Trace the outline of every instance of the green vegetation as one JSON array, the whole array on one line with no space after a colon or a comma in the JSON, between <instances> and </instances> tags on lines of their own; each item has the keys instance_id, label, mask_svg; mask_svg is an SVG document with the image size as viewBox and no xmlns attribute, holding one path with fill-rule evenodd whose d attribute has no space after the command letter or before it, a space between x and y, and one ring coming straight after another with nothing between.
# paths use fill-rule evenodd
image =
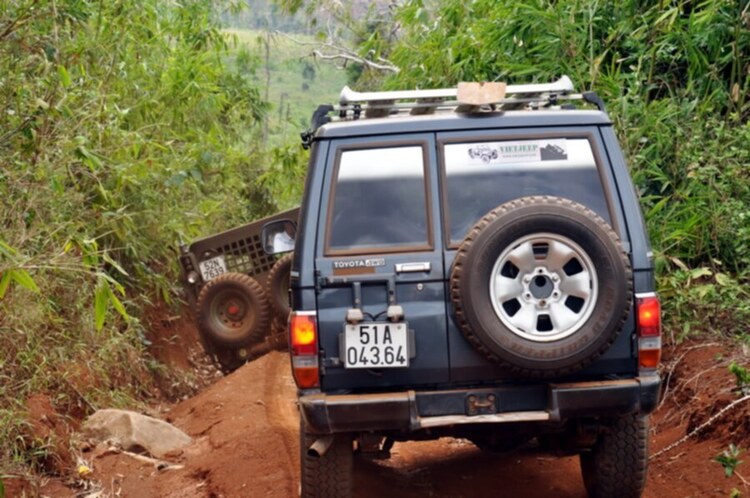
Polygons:
<instances>
[{"instance_id":1,"label":"green vegetation","mask_svg":"<svg viewBox=\"0 0 750 498\"><path fill-rule=\"evenodd\" d=\"M236 47L236 55L237 65L245 68L245 74L251 82L261 90L264 98L271 106L267 116L269 123L269 141L274 145L293 144L297 149L299 132L309 127L312 112L320 103L332 103L337 100L340 90L346 83L346 74L329 63L318 63L309 56L315 45L315 39L311 36L300 34L287 35L283 33L241 29L227 29L223 30ZM266 43L268 43L268 58L266 59Z\"/></svg>"},{"instance_id":2,"label":"green vegetation","mask_svg":"<svg viewBox=\"0 0 750 498\"><path fill-rule=\"evenodd\" d=\"M737 466L743 462L739 459L739 455L744 451L732 443L732 444L719 455L713 458L717 462L723 466L727 478L732 476L736 471Z\"/></svg>"},{"instance_id":3,"label":"green vegetation","mask_svg":"<svg viewBox=\"0 0 750 498\"><path fill-rule=\"evenodd\" d=\"M176 279L175 243L226 228L275 210L266 188L257 181L266 153L259 147L260 124L266 108L258 91L243 72L229 66L225 38L213 21L210 2L187 0L178 3L153 0L103 2L92 0L19 0L0 3L0 296L0 473L36 466L46 442L32 440L24 420L25 400L30 393L48 393L61 412L83 414L97 407L131 405L153 393L153 376L165 371L145 354L144 311L160 300L171 300Z\"/></svg>"},{"instance_id":4,"label":"green vegetation","mask_svg":"<svg viewBox=\"0 0 750 498\"><path fill-rule=\"evenodd\" d=\"M281 209L290 208L299 204L302 194L308 154L300 147L299 133L309 127L312 113L319 104L335 102L347 79L347 73L329 63L318 63L309 56L315 45L315 37L303 34L291 34L234 28L227 28L222 31L229 43L229 59L244 78L257 88L267 105L261 126L261 135L255 133L254 138L270 150L270 159L263 165L265 170L259 179L259 184L270 194L276 206Z\"/></svg>"},{"instance_id":5,"label":"green vegetation","mask_svg":"<svg viewBox=\"0 0 750 498\"><path fill-rule=\"evenodd\" d=\"M750 394L750 371L745 367L734 361L730 363L728 369L735 377L738 392L742 395L746 395Z\"/></svg>"}]
</instances>

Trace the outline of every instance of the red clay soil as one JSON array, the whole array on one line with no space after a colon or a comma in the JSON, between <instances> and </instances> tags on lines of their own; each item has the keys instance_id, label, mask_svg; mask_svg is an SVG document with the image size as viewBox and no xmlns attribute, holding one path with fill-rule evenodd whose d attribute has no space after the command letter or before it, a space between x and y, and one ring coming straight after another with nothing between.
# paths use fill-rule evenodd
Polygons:
<instances>
[{"instance_id":1,"label":"red clay soil","mask_svg":"<svg viewBox=\"0 0 750 498\"><path fill-rule=\"evenodd\" d=\"M295 405L295 391L286 354L272 353L219 380L194 397L173 406L163 417L193 436L195 443L167 459L181 467L162 471L124 454L90 452L82 454L94 469L88 488L104 490L104 496L197 498L298 497L298 417ZM463 440L442 439L434 442L396 443L390 461L356 461L355 468L356 497L486 497L509 496L538 497L586 497L576 457L556 458L530 449L507 457L484 454ZM750 361L747 352L716 343L683 343L667 355L664 362L667 388L664 402L652 419L651 452L653 456L700 425L732 401L739 399L734 377L726 368L733 359L746 366ZM652 459L645 497L658 498L729 496L733 488L750 496L750 487L736 474L726 479L722 465L712 460L732 443L743 448L750 446L750 402L739 404L697 435ZM737 466L738 474L750 476L750 463Z\"/></svg>"}]
</instances>

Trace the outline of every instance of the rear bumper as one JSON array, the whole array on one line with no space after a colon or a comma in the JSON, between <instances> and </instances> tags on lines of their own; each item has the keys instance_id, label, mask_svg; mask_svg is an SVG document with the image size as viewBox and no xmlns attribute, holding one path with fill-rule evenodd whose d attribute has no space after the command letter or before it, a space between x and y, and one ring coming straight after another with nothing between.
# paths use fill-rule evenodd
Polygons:
<instances>
[{"instance_id":1,"label":"rear bumper","mask_svg":"<svg viewBox=\"0 0 750 498\"><path fill-rule=\"evenodd\" d=\"M554 422L583 417L612 416L633 413L647 414L654 410L659 400L660 378L655 374L620 380L549 384L529 386L507 386L492 388L434 391L409 391L389 393L330 395L320 393L303 395L299 398L300 410L310 432L322 434L344 432L381 430L410 431L463 424L517 422Z\"/></svg>"}]
</instances>

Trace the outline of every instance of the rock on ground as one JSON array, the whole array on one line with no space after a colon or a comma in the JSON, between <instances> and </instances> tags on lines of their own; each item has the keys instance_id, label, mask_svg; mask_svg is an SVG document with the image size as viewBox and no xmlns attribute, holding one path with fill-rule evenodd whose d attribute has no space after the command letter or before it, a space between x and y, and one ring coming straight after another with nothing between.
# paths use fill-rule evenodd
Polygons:
<instances>
[{"instance_id":1,"label":"rock on ground","mask_svg":"<svg viewBox=\"0 0 750 498\"><path fill-rule=\"evenodd\" d=\"M131 411L112 409L104 409L96 412L83 423L83 431L86 436L98 443L108 441L114 441L126 451L142 452L144 451L155 457L163 457L168 453L183 448L192 442L191 437L167 422Z\"/></svg>"}]
</instances>

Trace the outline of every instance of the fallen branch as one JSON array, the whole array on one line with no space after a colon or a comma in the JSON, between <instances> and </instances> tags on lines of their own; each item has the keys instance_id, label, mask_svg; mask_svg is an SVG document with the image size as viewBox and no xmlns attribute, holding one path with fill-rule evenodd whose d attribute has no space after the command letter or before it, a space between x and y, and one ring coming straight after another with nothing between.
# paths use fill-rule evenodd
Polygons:
<instances>
[{"instance_id":1,"label":"fallen branch","mask_svg":"<svg viewBox=\"0 0 750 498\"><path fill-rule=\"evenodd\" d=\"M385 59L380 57L377 58L378 62L361 56L353 51L329 42L323 43L302 41L280 31L275 31L275 33L284 37L299 45L318 47L311 51L311 56L326 60L343 60L361 64L370 69L395 73L399 73L400 69Z\"/></svg>"},{"instance_id":2,"label":"fallen branch","mask_svg":"<svg viewBox=\"0 0 750 498\"><path fill-rule=\"evenodd\" d=\"M138 461L154 465L155 468L160 471L171 470L179 470L184 468L184 465L170 463L170 462L163 460L146 456L115 447L109 447L106 451L98 456L100 457L109 454L120 454L128 456Z\"/></svg>"},{"instance_id":3,"label":"fallen branch","mask_svg":"<svg viewBox=\"0 0 750 498\"><path fill-rule=\"evenodd\" d=\"M750 484L740 473L735 470L733 472L734 476L735 475L741 480L745 488L746 487L747 488Z\"/></svg>"},{"instance_id":4,"label":"fallen branch","mask_svg":"<svg viewBox=\"0 0 750 498\"><path fill-rule=\"evenodd\" d=\"M340 59L357 63L362 64L371 69L381 70L395 73L399 73L399 68L391 65L381 64L375 62L350 53L343 52L332 54L325 54L316 48L311 54L315 57L325 60L338 60Z\"/></svg>"},{"instance_id":5,"label":"fallen branch","mask_svg":"<svg viewBox=\"0 0 750 498\"><path fill-rule=\"evenodd\" d=\"M663 454L679 446L691 438L698 434L711 425L717 420L732 409L746 401L750 400L750 395L747 395L732 402L723 408L689 433L651 456L650 455L650 460L654 459Z\"/></svg>"},{"instance_id":6,"label":"fallen branch","mask_svg":"<svg viewBox=\"0 0 750 498\"><path fill-rule=\"evenodd\" d=\"M697 349L713 346L719 346L721 344L714 342L691 346L686 349L681 356L680 356L666 367L667 371L663 396L659 404L660 408L666 400L669 393L670 382L671 382L674 372L678 364L691 352Z\"/></svg>"},{"instance_id":7,"label":"fallen branch","mask_svg":"<svg viewBox=\"0 0 750 498\"><path fill-rule=\"evenodd\" d=\"M161 471L170 470L179 470L184 468L184 465L177 464L173 464L169 462L162 460L154 458L149 457L128 451L122 450L121 453L142 462L147 463L153 464L157 470Z\"/></svg>"}]
</instances>

